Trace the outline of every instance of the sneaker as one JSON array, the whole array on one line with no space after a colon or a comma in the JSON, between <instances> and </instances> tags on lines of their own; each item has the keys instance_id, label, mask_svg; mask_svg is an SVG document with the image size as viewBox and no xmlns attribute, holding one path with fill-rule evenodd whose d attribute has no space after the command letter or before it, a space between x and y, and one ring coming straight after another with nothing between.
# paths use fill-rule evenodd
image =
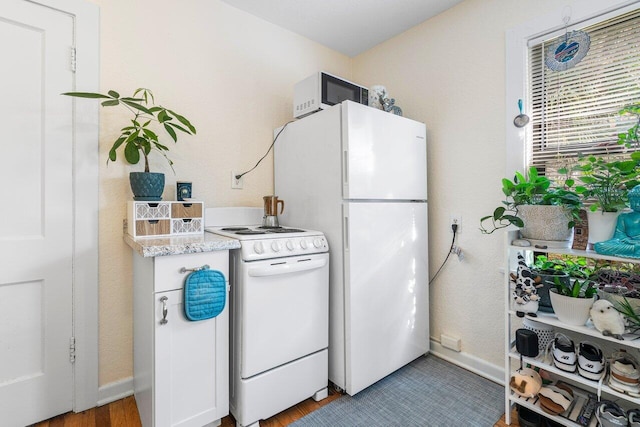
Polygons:
<instances>
[{"instance_id":1,"label":"sneaker","mask_svg":"<svg viewBox=\"0 0 640 427\"><path fill-rule=\"evenodd\" d=\"M629 427L640 427L640 409L632 409L627 412Z\"/></svg>"},{"instance_id":2,"label":"sneaker","mask_svg":"<svg viewBox=\"0 0 640 427\"><path fill-rule=\"evenodd\" d=\"M583 342L579 344L578 353L578 371L579 375L590 380L598 381L605 375L605 361L602 350L592 343L588 342Z\"/></svg>"},{"instance_id":3,"label":"sneaker","mask_svg":"<svg viewBox=\"0 0 640 427\"><path fill-rule=\"evenodd\" d=\"M538 393L538 397L541 409L545 412L552 415L558 415L569 409L573 400L572 390L570 388L551 385L549 386L542 387Z\"/></svg>"},{"instance_id":4,"label":"sneaker","mask_svg":"<svg viewBox=\"0 0 640 427\"><path fill-rule=\"evenodd\" d=\"M577 358L573 341L563 334L557 333L552 343L552 352L554 365L559 369L568 372L576 372Z\"/></svg>"},{"instance_id":5,"label":"sneaker","mask_svg":"<svg viewBox=\"0 0 640 427\"><path fill-rule=\"evenodd\" d=\"M617 352L612 355L610 362L609 386L613 389L622 393L625 393L633 397L640 397L640 374L639 365L636 359L632 356L625 352Z\"/></svg>"},{"instance_id":6,"label":"sneaker","mask_svg":"<svg viewBox=\"0 0 640 427\"><path fill-rule=\"evenodd\" d=\"M598 407L596 413L596 417L598 421L600 426L605 427L612 427L627 426L627 417L625 411L616 404L612 402L608 401L603 401Z\"/></svg>"}]
</instances>

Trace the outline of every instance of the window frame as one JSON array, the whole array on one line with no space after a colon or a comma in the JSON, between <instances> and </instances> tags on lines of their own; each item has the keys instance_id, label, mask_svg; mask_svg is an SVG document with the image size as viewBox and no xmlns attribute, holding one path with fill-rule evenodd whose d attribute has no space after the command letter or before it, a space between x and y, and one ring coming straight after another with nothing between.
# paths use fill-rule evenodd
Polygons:
<instances>
[{"instance_id":1,"label":"window frame","mask_svg":"<svg viewBox=\"0 0 640 427\"><path fill-rule=\"evenodd\" d=\"M505 177L511 177L515 171L525 171L527 166L527 132L531 132L529 124L522 129L514 126L513 119L519 112L517 107L518 99L523 99L526 112L531 103L527 91L529 46L562 34L566 31L576 30L614 17L631 11L638 8L639 0L618 1L603 7L602 1L594 0L575 2L571 7L563 5L553 12L512 29L506 31L506 54L505 101L505 143L506 159ZM566 26L561 17L570 15L570 21Z\"/></svg>"}]
</instances>

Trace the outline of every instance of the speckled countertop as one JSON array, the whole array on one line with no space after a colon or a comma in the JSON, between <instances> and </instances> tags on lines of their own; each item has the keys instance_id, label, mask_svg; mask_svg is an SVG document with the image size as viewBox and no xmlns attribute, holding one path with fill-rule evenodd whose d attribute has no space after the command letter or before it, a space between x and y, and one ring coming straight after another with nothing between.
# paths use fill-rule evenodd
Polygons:
<instances>
[{"instance_id":1,"label":"speckled countertop","mask_svg":"<svg viewBox=\"0 0 640 427\"><path fill-rule=\"evenodd\" d=\"M199 234L180 236L152 238L134 238L125 232L124 237L125 242L134 250L144 257L149 257L164 256L227 250L240 248L241 246L238 240L206 232Z\"/></svg>"}]
</instances>

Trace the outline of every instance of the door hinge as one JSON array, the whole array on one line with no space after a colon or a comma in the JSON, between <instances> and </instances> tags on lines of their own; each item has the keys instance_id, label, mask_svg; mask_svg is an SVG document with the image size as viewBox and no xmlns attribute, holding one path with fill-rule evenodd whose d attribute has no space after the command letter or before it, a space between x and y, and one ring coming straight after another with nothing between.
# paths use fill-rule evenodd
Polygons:
<instances>
[{"instance_id":1,"label":"door hinge","mask_svg":"<svg viewBox=\"0 0 640 427\"><path fill-rule=\"evenodd\" d=\"M70 50L70 67L71 71L75 73L76 71L76 49L75 47L71 47Z\"/></svg>"},{"instance_id":2,"label":"door hinge","mask_svg":"<svg viewBox=\"0 0 640 427\"><path fill-rule=\"evenodd\" d=\"M75 337L71 337L69 341L69 359L70 363L75 363L76 355L76 350Z\"/></svg>"}]
</instances>

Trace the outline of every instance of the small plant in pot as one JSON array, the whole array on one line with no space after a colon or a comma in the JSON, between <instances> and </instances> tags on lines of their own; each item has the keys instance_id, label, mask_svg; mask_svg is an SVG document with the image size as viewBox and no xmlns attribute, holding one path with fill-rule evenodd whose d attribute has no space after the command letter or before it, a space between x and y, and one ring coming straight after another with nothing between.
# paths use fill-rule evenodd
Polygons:
<instances>
[{"instance_id":1,"label":"small plant in pot","mask_svg":"<svg viewBox=\"0 0 640 427\"><path fill-rule=\"evenodd\" d=\"M550 290L550 297L553 308L559 320L570 325L584 325L589 318L589 311L596 299L597 289L594 282L588 279L582 281L576 280L568 286L558 280L554 283L555 287Z\"/></svg>"},{"instance_id":2,"label":"small plant in pot","mask_svg":"<svg viewBox=\"0 0 640 427\"><path fill-rule=\"evenodd\" d=\"M131 97L121 97L117 91L110 90L105 94L86 92L69 92L62 95L82 98L103 99L101 103L103 107L121 106L131 113L132 117L122 129L120 134L114 142L109 152L108 161L116 161L118 150L122 147L126 161L131 164L138 164L142 157L144 161L144 172L130 172L130 182L135 200L160 200L164 189L164 174L150 172L148 155L154 150L162 154L173 170L173 163L166 154L170 149L160 141L158 133L152 129L154 125L162 128L176 144L179 134L184 133L190 135L196 134L196 129L188 119L172 110L156 104L153 93L147 88L138 88Z\"/></svg>"},{"instance_id":3,"label":"small plant in pot","mask_svg":"<svg viewBox=\"0 0 640 427\"><path fill-rule=\"evenodd\" d=\"M499 207L494 210L493 214L481 218L480 230L485 234L490 234L499 229L514 225L520 228L522 237L538 240L568 240L576 220L578 220L581 200L578 194L571 190L574 181L567 180L564 186L557 186L548 177L540 175L535 167L531 167L526 176L516 171L513 181L506 178L502 179L502 190L506 198Z\"/></svg>"},{"instance_id":4,"label":"small plant in pot","mask_svg":"<svg viewBox=\"0 0 640 427\"><path fill-rule=\"evenodd\" d=\"M591 203L588 211L589 231L589 240L590 244L610 239L614 232L618 214L628 206L627 192L640 183L638 179L640 172L640 152L633 152L629 160L614 158L608 159L601 156L581 156L574 170L580 173L579 180L585 185L576 185L575 190L584 199L585 203Z\"/></svg>"},{"instance_id":5,"label":"small plant in pot","mask_svg":"<svg viewBox=\"0 0 640 427\"><path fill-rule=\"evenodd\" d=\"M564 286L569 287L572 280L581 279L587 279L591 278L598 268L594 261L583 257L579 257L568 255L560 256L560 255L550 258L545 255L537 255L532 266L532 271L536 274L541 277L541 281L542 287L538 288L538 294L540 297L539 310L545 312L554 312L550 299L549 290L555 286L556 281L560 281Z\"/></svg>"}]
</instances>

